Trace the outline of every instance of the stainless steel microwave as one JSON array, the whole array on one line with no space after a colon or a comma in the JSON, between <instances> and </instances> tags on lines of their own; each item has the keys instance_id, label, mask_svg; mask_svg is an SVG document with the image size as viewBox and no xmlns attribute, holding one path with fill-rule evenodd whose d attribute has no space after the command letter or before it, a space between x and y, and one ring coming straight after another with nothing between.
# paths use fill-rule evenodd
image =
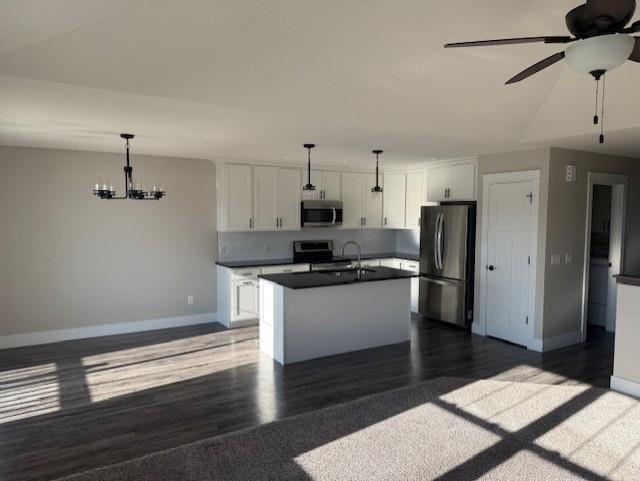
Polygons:
<instances>
[{"instance_id":1,"label":"stainless steel microwave","mask_svg":"<svg viewBox=\"0 0 640 481\"><path fill-rule=\"evenodd\" d=\"M343 219L343 207L342 202L338 201L320 200L308 200L302 201L301 216L301 227L326 227L342 225Z\"/></svg>"}]
</instances>

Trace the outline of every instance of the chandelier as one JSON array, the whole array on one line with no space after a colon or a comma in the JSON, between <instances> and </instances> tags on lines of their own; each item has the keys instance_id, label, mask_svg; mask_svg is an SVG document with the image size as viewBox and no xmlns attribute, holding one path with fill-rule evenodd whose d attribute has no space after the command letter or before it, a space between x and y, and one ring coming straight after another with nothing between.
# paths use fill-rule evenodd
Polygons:
<instances>
[{"instance_id":1,"label":"chandelier","mask_svg":"<svg viewBox=\"0 0 640 481\"><path fill-rule=\"evenodd\" d=\"M145 191L142 184L133 180L133 168L130 164L130 145L129 141L134 138L134 134L121 133L120 137L126 141L126 164L124 168L125 178L125 191L124 195L118 197L116 192L108 181L104 182L96 181L93 194L100 199L119 200L129 199L136 200L159 200L166 196L166 193L161 186L155 183L150 191Z\"/></svg>"}]
</instances>

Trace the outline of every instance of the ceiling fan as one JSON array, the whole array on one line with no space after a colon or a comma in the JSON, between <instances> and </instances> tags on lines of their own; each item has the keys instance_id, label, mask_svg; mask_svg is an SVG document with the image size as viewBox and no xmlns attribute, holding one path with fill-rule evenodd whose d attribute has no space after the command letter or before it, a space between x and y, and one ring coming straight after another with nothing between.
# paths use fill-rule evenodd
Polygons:
<instances>
[{"instance_id":1,"label":"ceiling fan","mask_svg":"<svg viewBox=\"0 0 640 481\"><path fill-rule=\"evenodd\" d=\"M636 0L587 0L585 4L571 10L566 16L566 23L571 36L551 36L531 37L452 43L447 44L444 48L470 47L536 43L559 44L570 44L566 50L556 53L528 68L509 80L507 84L517 83L553 65L562 60L566 60L570 67L577 72L592 75L598 83L596 91L596 114L593 122L598 125L597 104L600 78L605 77L606 73L622 65L628 60L640 63L640 37L633 37L632 34L640 32L640 20L628 26L636 10ZM603 130L599 142L604 143ZM603 84L602 103L604 104L604 86Z\"/></svg>"}]
</instances>

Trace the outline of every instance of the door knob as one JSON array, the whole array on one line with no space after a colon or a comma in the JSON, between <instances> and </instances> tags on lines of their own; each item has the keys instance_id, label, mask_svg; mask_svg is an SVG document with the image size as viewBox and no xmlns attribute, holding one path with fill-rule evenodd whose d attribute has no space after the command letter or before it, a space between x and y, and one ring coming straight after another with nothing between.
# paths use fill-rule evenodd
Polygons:
<instances>
[{"instance_id":1,"label":"door knob","mask_svg":"<svg viewBox=\"0 0 640 481\"><path fill-rule=\"evenodd\" d=\"M489 271L493 271L495 270L495 266L491 265L487 266L487 268Z\"/></svg>"}]
</instances>

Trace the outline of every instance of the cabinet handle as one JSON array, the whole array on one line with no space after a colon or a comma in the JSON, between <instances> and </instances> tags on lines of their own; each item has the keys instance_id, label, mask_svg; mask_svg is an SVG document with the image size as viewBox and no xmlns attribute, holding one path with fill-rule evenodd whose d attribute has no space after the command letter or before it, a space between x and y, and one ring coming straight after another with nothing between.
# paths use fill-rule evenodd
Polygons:
<instances>
[{"instance_id":1,"label":"cabinet handle","mask_svg":"<svg viewBox=\"0 0 640 481\"><path fill-rule=\"evenodd\" d=\"M280 228L284 227L283 226L283 218L280 218Z\"/></svg>"},{"instance_id":2,"label":"cabinet handle","mask_svg":"<svg viewBox=\"0 0 640 481\"><path fill-rule=\"evenodd\" d=\"M386 216L384 219L384 225L386 226L388 224L388 220Z\"/></svg>"},{"instance_id":3,"label":"cabinet handle","mask_svg":"<svg viewBox=\"0 0 640 481\"><path fill-rule=\"evenodd\" d=\"M253 227L253 222L252 218L249 218L249 226L251 230Z\"/></svg>"},{"instance_id":4,"label":"cabinet handle","mask_svg":"<svg viewBox=\"0 0 640 481\"><path fill-rule=\"evenodd\" d=\"M365 217L363 218L364 224L365 227L367 224L367 218Z\"/></svg>"},{"instance_id":5,"label":"cabinet handle","mask_svg":"<svg viewBox=\"0 0 640 481\"><path fill-rule=\"evenodd\" d=\"M418 226L421 226L421 217L419 217L418 220Z\"/></svg>"}]
</instances>

